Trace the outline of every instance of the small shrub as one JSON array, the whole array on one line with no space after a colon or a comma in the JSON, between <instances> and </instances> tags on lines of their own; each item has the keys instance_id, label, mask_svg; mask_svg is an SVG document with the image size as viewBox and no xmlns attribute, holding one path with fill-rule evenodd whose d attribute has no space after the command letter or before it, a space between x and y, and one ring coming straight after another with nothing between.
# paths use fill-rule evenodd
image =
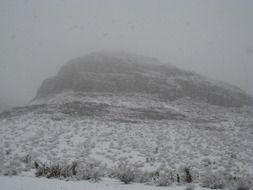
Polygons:
<instances>
[{"instance_id":1,"label":"small shrub","mask_svg":"<svg viewBox=\"0 0 253 190\"><path fill-rule=\"evenodd\" d=\"M37 177L57 178L63 177L64 178L70 177L74 175L75 175L76 171L75 173L76 164L74 163L71 164L73 165L61 165L57 164L48 166L44 164L40 166L37 162L35 162L35 166L36 170L35 175Z\"/></svg>"},{"instance_id":2,"label":"small shrub","mask_svg":"<svg viewBox=\"0 0 253 190\"><path fill-rule=\"evenodd\" d=\"M229 188L232 190L251 190L252 185L253 187L253 182L249 179L245 178L241 178L239 179L234 181L234 185L233 183L232 187Z\"/></svg>"},{"instance_id":3,"label":"small shrub","mask_svg":"<svg viewBox=\"0 0 253 190\"><path fill-rule=\"evenodd\" d=\"M50 167L49 168L48 172L46 176L48 178L50 178L54 177L55 178L59 178L61 176L61 172L62 168L61 167L58 163L57 165L53 165Z\"/></svg>"},{"instance_id":4,"label":"small shrub","mask_svg":"<svg viewBox=\"0 0 253 190\"><path fill-rule=\"evenodd\" d=\"M35 176L37 177L46 176L46 175L48 172L49 168L47 167L43 164L44 165L40 166L35 165L37 166L36 169Z\"/></svg>"},{"instance_id":5,"label":"small shrub","mask_svg":"<svg viewBox=\"0 0 253 190\"><path fill-rule=\"evenodd\" d=\"M151 177L150 178L150 173L146 172L136 171L135 176L135 182L140 183L146 183L150 181Z\"/></svg>"},{"instance_id":6,"label":"small shrub","mask_svg":"<svg viewBox=\"0 0 253 190\"><path fill-rule=\"evenodd\" d=\"M76 173L77 162L72 162L72 168L71 168L73 176L74 175L76 175L77 171Z\"/></svg>"},{"instance_id":7,"label":"small shrub","mask_svg":"<svg viewBox=\"0 0 253 190\"><path fill-rule=\"evenodd\" d=\"M118 177L120 181L125 182L123 183L128 184L134 181L135 177L135 171L134 167L133 167L130 165L126 163L120 163L117 168L116 172L116 176Z\"/></svg>"},{"instance_id":8,"label":"small shrub","mask_svg":"<svg viewBox=\"0 0 253 190\"><path fill-rule=\"evenodd\" d=\"M180 178L179 174L177 174L176 179L177 183L180 183Z\"/></svg>"},{"instance_id":9,"label":"small shrub","mask_svg":"<svg viewBox=\"0 0 253 190\"><path fill-rule=\"evenodd\" d=\"M40 166L36 169L35 176L37 177L41 177L41 176L49 178L53 178L52 177L56 178L60 177L61 173L61 167L59 165L55 165L47 166L44 164L41 166Z\"/></svg>"},{"instance_id":10,"label":"small shrub","mask_svg":"<svg viewBox=\"0 0 253 190\"><path fill-rule=\"evenodd\" d=\"M202 177L201 182L201 186L204 187L214 189L223 189L225 187L226 181L223 176L218 174L219 173L213 173L209 172L211 173L207 173Z\"/></svg>"},{"instance_id":11,"label":"small shrub","mask_svg":"<svg viewBox=\"0 0 253 190\"><path fill-rule=\"evenodd\" d=\"M171 176L166 173L160 173L158 177L155 182L156 185L159 186L170 186L172 183Z\"/></svg>"},{"instance_id":12,"label":"small shrub","mask_svg":"<svg viewBox=\"0 0 253 190\"><path fill-rule=\"evenodd\" d=\"M36 170L39 166L39 165L35 160L34 165L34 166Z\"/></svg>"},{"instance_id":13,"label":"small shrub","mask_svg":"<svg viewBox=\"0 0 253 190\"><path fill-rule=\"evenodd\" d=\"M31 157L28 153L27 155L22 158L22 161L27 164L30 163L31 163L32 158Z\"/></svg>"},{"instance_id":14,"label":"small shrub","mask_svg":"<svg viewBox=\"0 0 253 190\"><path fill-rule=\"evenodd\" d=\"M185 182L190 183L192 183L192 176L190 170L190 168L186 167L185 169L184 167L185 178Z\"/></svg>"},{"instance_id":15,"label":"small shrub","mask_svg":"<svg viewBox=\"0 0 253 190\"><path fill-rule=\"evenodd\" d=\"M66 166L61 166L60 173L60 177L67 178L68 177L72 177L70 176L74 175L73 170L72 172L73 165L64 165Z\"/></svg>"},{"instance_id":16,"label":"small shrub","mask_svg":"<svg viewBox=\"0 0 253 190\"><path fill-rule=\"evenodd\" d=\"M78 168L77 167L76 173L78 181L79 180L86 180L99 181L103 175L102 171L100 170L102 170L98 165L92 164L87 164L83 166L82 166Z\"/></svg>"}]
</instances>

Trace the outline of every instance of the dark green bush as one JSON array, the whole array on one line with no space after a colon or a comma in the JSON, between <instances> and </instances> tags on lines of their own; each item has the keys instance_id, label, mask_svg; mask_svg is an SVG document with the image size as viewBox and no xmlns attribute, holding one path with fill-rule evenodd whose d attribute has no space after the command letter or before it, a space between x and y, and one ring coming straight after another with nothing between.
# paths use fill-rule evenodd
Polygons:
<instances>
[{"instance_id":1,"label":"dark green bush","mask_svg":"<svg viewBox=\"0 0 253 190\"><path fill-rule=\"evenodd\" d=\"M187 167L184 169L185 175L185 181L188 183L192 183L192 176L190 170L191 169Z\"/></svg>"},{"instance_id":2,"label":"dark green bush","mask_svg":"<svg viewBox=\"0 0 253 190\"><path fill-rule=\"evenodd\" d=\"M77 166L76 162L74 162L70 165L59 165L61 164L50 165L48 166L44 164L43 165L39 165L36 161L36 169L35 176L38 177L56 178L60 178L61 177L65 178L70 177L74 175L76 175L76 166Z\"/></svg>"}]
</instances>

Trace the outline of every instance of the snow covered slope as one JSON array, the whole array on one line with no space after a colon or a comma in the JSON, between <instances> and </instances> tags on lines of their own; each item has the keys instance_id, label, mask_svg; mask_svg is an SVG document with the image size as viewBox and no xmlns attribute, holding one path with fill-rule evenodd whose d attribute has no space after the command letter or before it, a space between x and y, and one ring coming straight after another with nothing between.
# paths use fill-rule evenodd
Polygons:
<instances>
[{"instance_id":1,"label":"snow covered slope","mask_svg":"<svg viewBox=\"0 0 253 190\"><path fill-rule=\"evenodd\" d=\"M220 173L224 172L239 176L243 174L253 174L253 159L252 155L253 149L253 107L230 108L211 105L204 102L195 101L190 98L185 98L173 101L160 100L158 96L138 94L117 94L85 93L68 92L34 101L29 106L17 108L0 115L0 146L2 171L4 171L18 159L28 154L35 160L42 163L47 162L55 163L60 161L64 162L77 161L83 162L92 161L99 161L108 168L112 168L122 161L127 161L144 171L154 171L160 168L167 168L176 172L183 167L189 166L196 174L196 178L208 169Z\"/></svg>"}]
</instances>

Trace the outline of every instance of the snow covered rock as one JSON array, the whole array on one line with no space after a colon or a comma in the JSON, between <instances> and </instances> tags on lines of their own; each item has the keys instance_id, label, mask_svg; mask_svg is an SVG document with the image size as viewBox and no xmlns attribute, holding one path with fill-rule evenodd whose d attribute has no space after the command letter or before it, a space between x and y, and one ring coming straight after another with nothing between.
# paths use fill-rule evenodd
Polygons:
<instances>
[{"instance_id":1,"label":"snow covered rock","mask_svg":"<svg viewBox=\"0 0 253 190\"><path fill-rule=\"evenodd\" d=\"M167 64L162 64L157 59L148 57L140 56L133 54L117 52L99 52L89 54L83 57L77 58L72 60L61 68L57 76L45 80L39 89L37 94L36 99L71 90L78 92L98 92L121 93L133 93L156 94L162 99L176 100L183 97L190 97L196 100L201 100L214 105L229 106L233 106L252 105L253 99L243 91L237 87L219 82L215 82L195 73L186 71Z\"/></svg>"}]
</instances>

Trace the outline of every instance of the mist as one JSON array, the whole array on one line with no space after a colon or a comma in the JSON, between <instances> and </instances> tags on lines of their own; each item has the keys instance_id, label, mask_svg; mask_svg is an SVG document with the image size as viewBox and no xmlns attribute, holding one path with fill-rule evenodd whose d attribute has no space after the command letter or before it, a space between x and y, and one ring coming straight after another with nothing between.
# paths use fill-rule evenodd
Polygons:
<instances>
[{"instance_id":1,"label":"mist","mask_svg":"<svg viewBox=\"0 0 253 190\"><path fill-rule=\"evenodd\" d=\"M61 66L71 59L80 56L96 51L106 50L131 52L158 58L162 62L172 64L185 69L197 72L211 78L224 81L238 86L250 94L253 94L253 36L253 15L252 11L253 1L249 0L240 1L234 0L211 0L207 1L199 0L177 0L173 1L161 0L157 1L139 0L120 1L116 0L101 1L95 0L90 1L80 0L69 1L65 0L46 0L42 1L22 0L2 0L0 4L0 22L1 26L0 37L0 107L8 108L14 106L24 105L34 97L41 83L45 78L55 75Z\"/></svg>"}]
</instances>

